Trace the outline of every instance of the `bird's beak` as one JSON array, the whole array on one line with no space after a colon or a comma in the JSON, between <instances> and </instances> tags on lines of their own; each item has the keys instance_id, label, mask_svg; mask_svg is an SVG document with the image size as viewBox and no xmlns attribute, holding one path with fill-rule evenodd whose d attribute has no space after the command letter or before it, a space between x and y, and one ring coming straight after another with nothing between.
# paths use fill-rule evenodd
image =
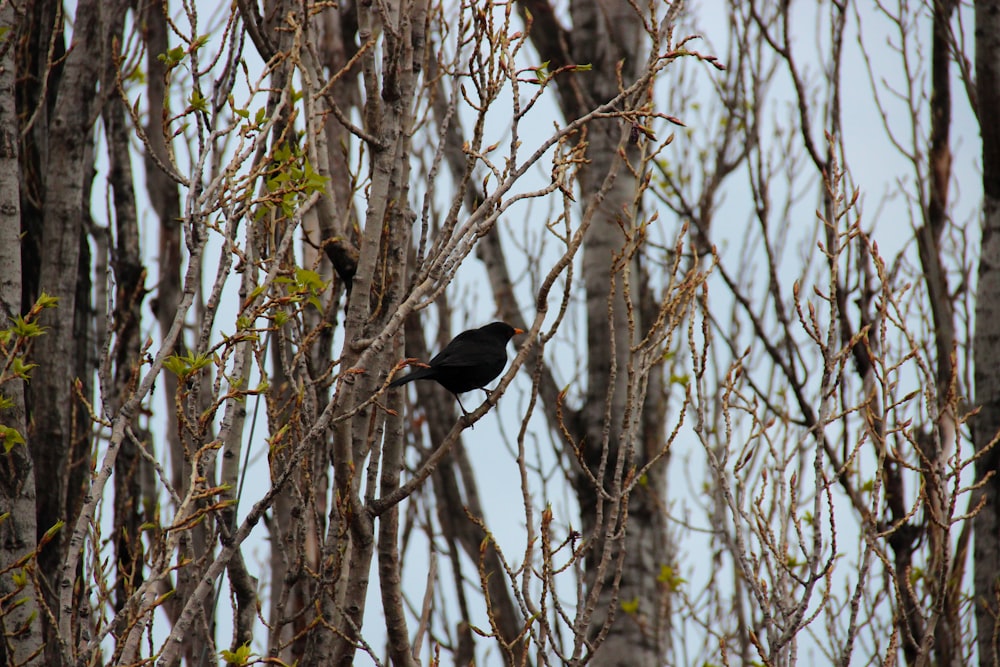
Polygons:
<instances>
[{"instance_id":1,"label":"bird's beak","mask_svg":"<svg viewBox=\"0 0 1000 667\"><path fill-rule=\"evenodd\" d=\"M525 330L518 328L515 327L514 330L514 334L517 335L525 333Z\"/></svg>"}]
</instances>

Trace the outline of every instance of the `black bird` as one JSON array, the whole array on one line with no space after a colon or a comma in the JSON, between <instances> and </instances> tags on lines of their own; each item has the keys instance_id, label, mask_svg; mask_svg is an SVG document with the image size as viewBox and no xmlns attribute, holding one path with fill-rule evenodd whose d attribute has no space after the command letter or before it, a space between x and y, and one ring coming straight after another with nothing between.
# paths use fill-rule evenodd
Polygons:
<instances>
[{"instance_id":1,"label":"black bird","mask_svg":"<svg viewBox=\"0 0 1000 667\"><path fill-rule=\"evenodd\" d=\"M464 414L468 414L458 395L475 389L484 387L502 372L507 360L506 345L514 335L524 333L522 329L516 328L504 322L495 322L485 326L460 333L423 367L419 368L404 376L396 379L389 384L390 389L415 380L432 379L454 394Z\"/></svg>"}]
</instances>

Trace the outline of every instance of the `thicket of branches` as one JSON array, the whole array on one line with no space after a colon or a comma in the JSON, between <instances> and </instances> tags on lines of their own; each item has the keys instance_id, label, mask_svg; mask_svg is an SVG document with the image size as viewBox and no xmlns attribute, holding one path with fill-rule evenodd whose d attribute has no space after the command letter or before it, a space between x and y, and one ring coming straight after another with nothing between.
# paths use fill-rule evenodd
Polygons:
<instances>
[{"instance_id":1,"label":"thicket of branches","mask_svg":"<svg viewBox=\"0 0 1000 667\"><path fill-rule=\"evenodd\" d=\"M1000 428L1000 283L998 141L991 109L1000 108L1000 14L994 2L906 4L732 2L709 8L618 0L438 3L429 1L172 3L38 0L0 4L0 352L0 431L6 460L0 475L0 654L6 664L546 664L996 664L999 629L1000 489L994 443ZM492 393L467 395L468 416L433 382L386 388L412 359L426 360L460 330L499 318L527 331ZM984 188L966 179L980 155ZM857 127L857 106L882 122Z\"/></svg>"}]
</instances>

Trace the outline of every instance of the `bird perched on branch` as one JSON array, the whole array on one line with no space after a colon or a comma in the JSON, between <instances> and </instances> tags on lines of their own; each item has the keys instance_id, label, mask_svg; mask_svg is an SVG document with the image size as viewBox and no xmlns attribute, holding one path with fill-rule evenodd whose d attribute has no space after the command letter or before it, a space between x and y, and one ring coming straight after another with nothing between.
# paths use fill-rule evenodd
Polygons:
<instances>
[{"instance_id":1,"label":"bird perched on branch","mask_svg":"<svg viewBox=\"0 0 1000 667\"><path fill-rule=\"evenodd\" d=\"M524 333L522 329L516 328L504 322L495 322L479 328L465 331L459 334L425 365L400 378L395 379L389 384L390 388L397 387L412 381L424 379L436 381L456 397L464 415L468 415L458 395L479 388L489 393L484 386L500 375L507 361L506 345L514 335Z\"/></svg>"}]
</instances>

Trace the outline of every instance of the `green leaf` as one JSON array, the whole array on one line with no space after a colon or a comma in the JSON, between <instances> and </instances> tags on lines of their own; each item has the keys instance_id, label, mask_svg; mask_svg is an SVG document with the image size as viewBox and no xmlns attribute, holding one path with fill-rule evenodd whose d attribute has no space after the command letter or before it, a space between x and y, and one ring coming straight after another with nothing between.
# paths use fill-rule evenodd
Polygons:
<instances>
[{"instance_id":1,"label":"green leaf","mask_svg":"<svg viewBox=\"0 0 1000 667\"><path fill-rule=\"evenodd\" d=\"M266 287L262 285L257 285L251 292L249 296L249 300L251 301L256 299L260 296L265 293ZM249 325L246 327L249 328Z\"/></svg>"},{"instance_id":2,"label":"green leaf","mask_svg":"<svg viewBox=\"0 0 1000 667\"><path fill-rule=\"evenodd\" d=\"M325 192L327 182L330 182L330 177L324 176L315 171L307 160L305 163L304 175L305 181L304 185L307 194L311 194L314 192Z\"/></svg>"},{"instance_id":3,"label":"green leaf","mask_svg":"<svg viewBox=\"0 0 1000 667\"><path fill-rule=\"evenodd\" d=\"M38 366L37 364L27 363L20 357L15 357L12 361L10 367L11 372L14 376L25 380L30 379L30 371Z\"/></svg>"},{"instance_id":4,"label":"green leaf","mask_svg":"<svg viewBox=\"0 0 1000 667\"><path fill-rule=\"evenodd\" d=\"M36 301L36 305L41 308L52 308L57 306L59 301L58 297L51 296L44 292L42 292Z\"/></svg>"},{"instance_id":5,"label":"green leaf","mask_svg":"<svg viewBox=\"0 0 1000 667\"><path fill-rule=\"evenodd\" d=\"M176 590L171 590L156 598L153 602L153 606L155 607L159 606L165 602L175 594Z\"/></svg>"},{"instance_id":6,"label":"green leaf","mask_svg":"<svg viewBox=\"0 0 1000 667\"><path fill-rule=\"evenodd\" d=\"M180 378L183 379L192 373L210 364L212 360L208 355L194 355L190 353L184 356L176 355L171 355L164 360L164 368L172 372Z\"/></svg>"},{"instance_id":7,"label":"green leaf","mask_svg":"<svg viewBox=\"0 0 1000 667\"><path fill-rule=\"evenodd\" d=\"M11 328L15 336L22 338L32 338L40 336L44 334L46 328L34 322L25 320L22 316L18 315L13 320Z\"/></svg>"},{"instance_id":8,"label":"green leaf","mask_svg":"<svg viewBox=\"0 0 1000 667\"><path fill-rule=\"evenodd\" d=\"M169 371L179 377L184 376L188 370L188 365L184 360L184 359L176 355L169 355L164 361L163 366Z\"/></svg>"},{"instance_id":9,"label":"green leaf","mask_svg":"<svg viewBox=\"0 0 1000 667\"><path fill-rule=\"evenodd\" d=\"M299 285L313 291L322 291L326 286L319 273L308 269L298 268L295 275L296 281Z\"/></svg>"},{"instance_id":10,"label":"green leaf","mask_svg":"<svg viewBox=\"0 0 1000 667\"><path fill-rule=\"evenodd\" d=\"M207 112L208 110L206 98L196 89L192 91L192 92L188 100L189 104L194 110L202 112Z\"/></svg>"},{"instance_id":11,"label":"green leaf","mask_svg":"<svg viewBox=\"0 0 1000 667\"><path fill-rule=\"evenodd\" d=\"M18 430L11 427L0 425L0 442L2 442L5 454L9 454L15 446L25 444L25 440Z\"/></svg>"},{"instance_id":12,"label":"green leaf","mask_svg":"<svg viewBox=\"0 0 1000 667\"><path fill-rule=\"evenodd\" d=\"M66 522L62 520L58 520L53 526L48 529L39 541L42 545L53 539L65 526Z\"/></svg>"},{"instance_id":13,"label":"green leaf","mask_svg":"<svg viewBox=\"0 0 1000 667\"><path fill-rule=\"evenodd\" d=\"M175 67L183 60L186 55L184 48L182 46L178 46L162 54L158 55L157 59L165 64L169 68Z\"/></svg>"},{"instance_id":14,"label":"green leaf","mask_svg":"<svg viewBox=\"0 0 1000 667\"><path fill-rule=\"evenodd\" d=\"M145 72L137 67L132 69L124 80L129 83L134 83L143 85L147 83Z\"/></svg>"},{"instance_id":15,"label":"green leaf","mask_svg":"<svg viewBox=\"0 0 1000 667\"><path fill-rule=\"evenodd\" d=\"M277 447L283 446L281 445L290 428L286 423L285 425L280 428L271 437L265 437L265 440L272 451Z\"/></svg>"},{"instance_id":16,"label":"green leaf","mask_svg":"<svg viewBox=\"0 0 1000 667\"><path fill-rule=\"evenodd\" d=\"M657 577L657 581L665 585L672 592L677 592L686 581L683 577L678 576L678 575L671 566L665 564L661 564L660 572Z\"/></svg>"},{"instance_id":17,"label":"green leaf","mask_svg":"<svg viewBox=\"0 0 1000 667\"><path fill-rule=\"evenodd\" d=\"M638 612L639 608L639 597L634 597L633 599L621 602L621 609L626 613L630 615L634 615Z\"/></svg>"}]
</instances>

